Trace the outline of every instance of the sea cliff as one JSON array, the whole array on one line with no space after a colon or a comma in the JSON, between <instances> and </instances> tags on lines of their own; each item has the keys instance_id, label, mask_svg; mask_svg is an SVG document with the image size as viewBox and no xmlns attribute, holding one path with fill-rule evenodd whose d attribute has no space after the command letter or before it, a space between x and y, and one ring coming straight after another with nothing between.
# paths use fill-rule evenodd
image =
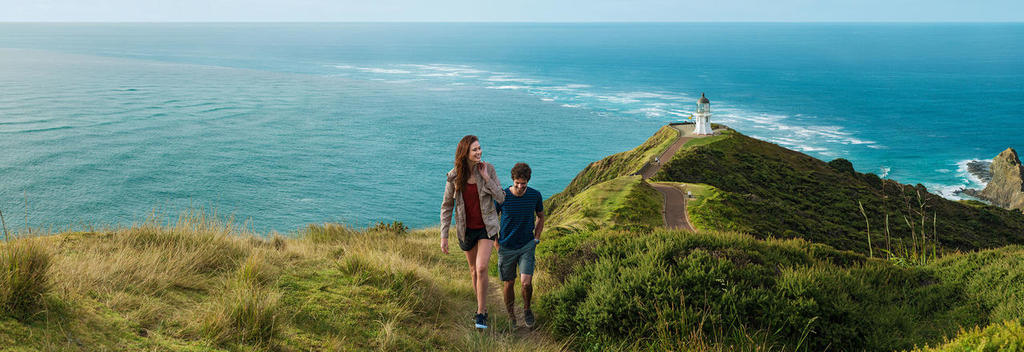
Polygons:
<instances>
[{"instance_id":1,"label":"sea cliff","mask_svg":"<svg viewBox=\"0 0 1024 352\"><path fill-rule=\"evenodd\" d=\"M1024 169L1017 153L1013 148L1008 148L995 157L991 164L990 171L991 179L983 190L965 190L965 193L991 202L995 205L1009 209L1019 209L1024 210Z\"/></svg>"}]
</instances>

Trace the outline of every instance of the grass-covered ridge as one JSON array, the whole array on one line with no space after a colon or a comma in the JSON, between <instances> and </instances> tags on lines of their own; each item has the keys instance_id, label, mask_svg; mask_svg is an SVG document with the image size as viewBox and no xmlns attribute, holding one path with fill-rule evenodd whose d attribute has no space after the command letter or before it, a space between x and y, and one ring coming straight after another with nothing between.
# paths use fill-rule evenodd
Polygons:
<instances>
[{"instance_id":1,"label":"grass-covered ridge","mask_svg":"<svg viewBox=\"0 0 1024 352\"><path fill-rule=\"evenodd\" d=\"M609 156L590 164L576 175L567 187L563 191L552 196L545 200L545 210L550 214L556 213L571 199L588 188L595 185L623 176L631 175L637 172L646 164L666 150L676 139L679 135L679 131L669 126L664 126L645 142L634 149Z\"/></svg>"},{"instance_id":2,"label":"grass-covered ridge","mask_svg":"<svg viewBox=\"0 0 1024 352\"><path fill-rule=\"evenodd\" d=\"M0 292L8 289L11 277L22 278L43 275L50 283L44 287L21 289L16 297L33 299L18 315L7 309L0 313L0 349L93 351L108 350L206 351L213 350L349 351L354 350L560 350L561 345L542 333L510 333L503 314L492 314L493 330L480 335L469 323L475 306L462 253L441 254L437 229L406 231L400 226L380 226L362 231L335 224L312 225L291 237L258 235L211 218L184 216L182 221L169 226L150 224L107 231L55 234L0 243L5 264L10 253L26 253L25 247L38 249L31 255L17 254L19 258L43 258L51 263L47 268L12 274L10 270L0 270ZM497 285L491 303L497 302Z\"/></svg>"},{"instance_id":3,"label":"grass-covered ridge","mask_svg":"<svg viewBox=\"0 0 1024 352\"><path fill-rule=\"evenodd\" d=\"M556 210L548 213L546 223L549 228L581 228L624 227L649 230L664 225L661 212L663 200L661 195L638 175L620 177L594 185L575 195Z\"/></svg>"},{"instance_id":4,"label":"grass-covered ridge","mask_svg":"<svg viewBox=\"0 0 1024 352\"><path fill-rule=\"evenodd\" d=\"M1024 214L974 202L954 202L930 193L922 186L903 185L891 180L884 180L873 174L856 172L848 161L839 158L827 163L801 153L745 136L733 130L727 130L720 136L693 140L676 154L655 176L654 180L707 184L714 187L712 194L689 211L694 220L705 228L746 232L762 238L768 237L801 238L867 254L873 251L877 256L882 249L896 252L903 248L915 248L923 252L923 243L933 243L937 236L939 248L967 249L986 248L1024 242ZM869 252L867 228L870 224L872 248Z\"/></svg>"}]
</instances>

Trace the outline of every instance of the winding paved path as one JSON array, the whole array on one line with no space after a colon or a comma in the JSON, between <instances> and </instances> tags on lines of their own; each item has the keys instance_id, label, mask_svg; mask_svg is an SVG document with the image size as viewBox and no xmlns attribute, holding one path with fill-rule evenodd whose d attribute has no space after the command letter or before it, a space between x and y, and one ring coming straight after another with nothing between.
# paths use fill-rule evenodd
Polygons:
<instances>
[{"instance_id":1,"label":"winding paved path","mask_svg":"<svg viewBox=\"0 0 1024 352\"><path fill-rule=\"evenodd\" d=\"M660 192L664 196L663 219L665 227L671 229L682 229L694 232L694 228L690 222L686 208L687 199L685 195L685 191L676 185L671 183L651 183L651 186ZM674 154L687 142L693 139L703 137L692 134L694 127L691 123L683 125L672 125L673 128L677 129L680 133L675 142L658 157L657 162L651 162L641 168L639 172L645 181L654 176L664 163L669 161Z\"/></svg>"},{"instance_id":2,"label":"winding paved path","mask_svg":"<svg viewBox=\"0 0 1024 352\"><path fill-rule=\"evenodd\" d=\"M682 229L690 231L695 231L690 223L686 209L687 200L682 189L673 184L667 183L651 183L650 185L663 194L664 198L663 220L666 228L673 229Z\"/></svg>"}]
</instances>

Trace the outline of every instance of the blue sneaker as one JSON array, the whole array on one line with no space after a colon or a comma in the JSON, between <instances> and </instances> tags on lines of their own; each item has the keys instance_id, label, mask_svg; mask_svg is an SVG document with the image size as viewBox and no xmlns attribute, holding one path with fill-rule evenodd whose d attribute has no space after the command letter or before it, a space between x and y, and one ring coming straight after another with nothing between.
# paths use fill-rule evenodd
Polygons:
<instances>
[{"instance_id":1,"label":"blue sneaker","mask_svg":"<svg viewBox=\"0 0 1024 352\"><path fill-rule=\"evenodd\" d=\"M475 315L475 327L478 329L486 329L488 328L487 323L487 319L488 317L486 313L480 314L479 313Z\"/></svg>"}]
</instances>

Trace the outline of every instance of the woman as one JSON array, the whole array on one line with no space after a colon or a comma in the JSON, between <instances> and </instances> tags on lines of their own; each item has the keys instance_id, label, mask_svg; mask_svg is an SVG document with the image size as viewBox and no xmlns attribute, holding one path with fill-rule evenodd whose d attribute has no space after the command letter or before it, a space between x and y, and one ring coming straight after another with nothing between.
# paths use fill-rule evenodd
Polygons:
<instances>
[{"instance_id":1,"label":"woman","mask_svg":"<svg viewBox=\"0 0 1024 352\"><path fill-rule=\"evenodd\" d=\"M457 235L460 247L465 253L471 272L472 282L478 305L475 318L475 326L479 329L487 329L486 291L488 287L488 265L494 242L498 236L500 228L499 218L495 208L495 202L504 203L505 194L496 175L493 165L482 161L482 151L477 136L467 135L461 139L456 149L454 167L447 175L447 181L441 211L441 250L448 255L448 232L454 214Z\"/></svg>"}]
</instances>

